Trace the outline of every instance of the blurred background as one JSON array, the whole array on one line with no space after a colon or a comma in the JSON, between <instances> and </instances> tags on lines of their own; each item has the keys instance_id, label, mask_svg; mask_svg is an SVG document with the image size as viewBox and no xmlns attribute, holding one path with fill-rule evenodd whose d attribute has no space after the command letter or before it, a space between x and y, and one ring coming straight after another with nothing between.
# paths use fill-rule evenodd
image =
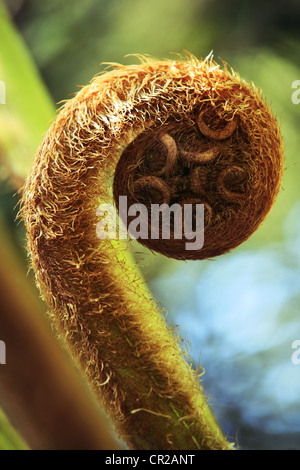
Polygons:
<instances>
[{"instance_id":1,"label":"blurred background","mask_svg":"<svg viewBox=\"0 0 300 470\"><path fill-rule=\"evenodd\" d=\"M155 299L166 309L168 321L180 326L181 334L188 344L195 363L199 362L206 372L201 379L210 404L224 432L243 449L300 449L300 365L292 362L292 343L300 338L299 306L300 302L300 195L299 191L300 105L292 102L293 82L300 79L300 5L298 1L218 0L87 0L83 2L79 0L6 0L0 4L0 78L5 84L5 103L0 103L0 146L1 174L0 193L1 271L8 283L0 300L1 315L10 317L5 305L10 290L17 293L12 300L25 301L32 295L38 299L31 273L27 274L28 267L25 250L25 235L22 223L16 223L17 205L20 195L17 191L29 172L35 152L61 101L70 98L96 74L105 68L102 62L139 63L134 54L146 54L159 58L173 58L187 51L202 59L212 51L217 62L225 61L245 79L259 87L274 111L281 126L285 149L285 171L281 191L274 207L265 222L248 241L230 253L212 261L178 262L146 251L132 241L132 248ZM21 373L20 368L10 369L9 357L18 343L5 336L5 325L0 323L0 339L7 343L7 365L0 365L0 381L6 367L0 398L3 410L0 416L0 449L18 449L30 446L26 438L28 427L22 421L24 402L18 398L19 387L14 388L15 401L10 399L14 380L12 375ZM39 301L19 322L27 324L45 320L45 306ZM38 371L31 368L31 381L27 386L33 390L40 378ZM29 360L23 356L22 370L30 367ZM47 419L39 433L45 433ZM69 361L63 352L61 361Z\"/></svg>"}]
</instances>

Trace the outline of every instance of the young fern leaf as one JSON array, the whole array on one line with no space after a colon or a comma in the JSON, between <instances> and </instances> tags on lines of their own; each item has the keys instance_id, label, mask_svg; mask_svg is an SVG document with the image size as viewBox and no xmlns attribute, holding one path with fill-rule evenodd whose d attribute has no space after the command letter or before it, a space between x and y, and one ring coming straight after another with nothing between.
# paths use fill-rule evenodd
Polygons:
<instances>
[{"instance_id":1,"label":"young fern leaf","mask_svg":"<svg viewBox=\"0 0 300 470\"><path fill-rule=\"evenodd\" d=\"M130 203L142 202L147 207L154 202L204 204L205 220L205 235L203 248L196 250L186 250L186 238L179 239L174 236L174 219L170 221L170 239L159 238L138 240L151 249L177 259L203 259L227 252L248 238L264 219L269 211L279 190L282 173L283 153L280 133L276 120L256 89L225 68L221 70L210 56L204 62L190 57L181 61L160 61L145 59L140 65L120 66L95 78L72 99L66 102L42 142L23 192L22 211L28 234L28 247L39 286L59 331L65 338L75 358L87 377L95 393L113 420L119 433L131 449L231 449L232 445L221 432L208 406L196 373L183 357L183 352L144 286L135 265L129 260L121 240L99 239L96 233L98 204L112 201L112 191L118 208L119 196L126 195Z\"/></svg>"}]
</instances>

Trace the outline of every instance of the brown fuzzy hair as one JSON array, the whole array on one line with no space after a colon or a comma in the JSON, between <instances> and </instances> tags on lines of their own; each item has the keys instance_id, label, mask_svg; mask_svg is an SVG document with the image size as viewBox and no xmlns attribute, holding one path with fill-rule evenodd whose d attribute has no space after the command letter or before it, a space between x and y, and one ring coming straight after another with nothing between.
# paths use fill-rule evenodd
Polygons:
<instances>
[{"instance_id":1,"label":"brown fuzzy hair","mask_svg":"<svg viewBox=\"0 0 300 470\"><path fill-rule=\"evenodd\" d=\"M203 61L190 57L185 60L163 61L144 59L140 65L120 66L95 78L72 99L65 103L41 144L23 192L22 213L28 233L28 246L39 287L50 308L59 332L63 335L79 365L86 375L95 393L113 420L118 431L132 449L228 449L232 448L218 427L208 407L196 372L185 359L177 337L169 329L157 306L148 293L134 264L129 261L123 242L116 240L99 240L96 234L97 217L96 210L100 202L112 201L112 188L117 203L118 195L126 194L131 201L145 201L145 186L151 195L155 194L170 200L204 202L207 228L203 250L193 255L195 259L214 256L225 252L242 242L257 228L268 212L278 191L282 172L283 153L279 129L275 119L257 91L225 68L221 70L211 57ZM155 240L149 246L169 256L182 259L191 257L178 243L174 248L170 241Z\"/></svg>"}]
</instances>

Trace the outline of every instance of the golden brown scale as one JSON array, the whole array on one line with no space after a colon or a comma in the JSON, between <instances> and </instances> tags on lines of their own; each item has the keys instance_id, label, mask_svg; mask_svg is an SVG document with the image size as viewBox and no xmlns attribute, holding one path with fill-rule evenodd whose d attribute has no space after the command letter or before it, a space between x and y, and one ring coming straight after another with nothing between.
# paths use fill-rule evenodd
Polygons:
<instances>
[{"instance_id":1,"label":"golden brown scale","mask_svg":"<svg viewBox=\"0 0 300 470\"><path fill-rule=\"evenodd\" d=\"M158 307L150 297L135 265L126 260L121 242L98 239L95 229L99 220L96 210L100 203L110 201L112 177L115 198L126 193L130 201L192 203L203 202L205 209L205 245L199 252L183 251L182 240L149 240L149 246L169 256L182 259L211 257L226 252L246 239L260 224L271 207L278 192L282 173L283 153L279 128L275 119L258 92L235 75L219 68L210 57L203 62L190 57L182 61L161 61L147 60L136 66L120 66L96 78L63 106L40 146L23 192L22 213L28 234L28 247L38 284L60 334L64 337L74 357L89 381L94 392L111 417L117 430L132 449L228 449L232 448L214 420L195 371L185 360L178 339L169 329Z\"/></svg>"}]
</instances>

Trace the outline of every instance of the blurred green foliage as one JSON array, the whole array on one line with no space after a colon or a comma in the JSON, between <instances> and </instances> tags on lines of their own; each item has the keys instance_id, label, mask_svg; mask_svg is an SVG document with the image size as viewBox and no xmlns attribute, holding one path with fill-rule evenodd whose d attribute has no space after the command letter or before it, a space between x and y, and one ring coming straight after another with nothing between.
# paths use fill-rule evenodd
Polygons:
<instances>
[{"instance_id":1,"label":"blurred green foliage","mask_svg":"<svg viewBox=\"0 0 300 470\"><path fill-rule=\"evenodd\" d=\"M2 161L6 161L6 170L9 169L10 174L25 178L31 165L35 153L41 139L42 133L46 131L54 114L54 106L27 49L21 37L10 22L6 11L0 2L0 79L6 83L6 105L1 105L0 114L0 152L2 156Z\"/></svg>"},{"instance_id":2,"label":"blurred green foliage","mask_svg":"<svg viewBox=\"0 0 300 470\"><path fill-rule=\"evenodd\" d=\"M8 421L4 413L0 409L0 450L26 450L27 446L26 445Z\"/></svg>"}]
</instances>

